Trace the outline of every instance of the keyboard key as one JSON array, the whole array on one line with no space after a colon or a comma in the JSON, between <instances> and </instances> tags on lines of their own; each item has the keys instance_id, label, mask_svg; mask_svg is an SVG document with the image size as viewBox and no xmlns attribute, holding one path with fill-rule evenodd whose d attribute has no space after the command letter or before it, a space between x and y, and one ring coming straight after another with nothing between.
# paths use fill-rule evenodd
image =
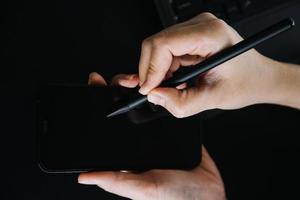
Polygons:
<instances>
[{"instance_id":1,"label":"keyboard key","mask_svg":"<svg viewBox=\"0 0 300 200\"><path fill-rule=\"evenodd\" d=\"M238 3L240 8L243 13L247 13L247 11L251 6L252 5L252 1L250 0L238 0Z\"/></svg>"},{"instance_id":2,"label":"keyboard key","mask_svg":"<svg viewBox=\"0 0 300 200\"><path fill-rule=\"evenodd\" d=\"M241 12L240 11L239 6L238 8L237 2L233 1L229 1L224 4L224 5L226 13L229 19L235 19L239 17L240 17Z\"/></svg>"}]
</instances>

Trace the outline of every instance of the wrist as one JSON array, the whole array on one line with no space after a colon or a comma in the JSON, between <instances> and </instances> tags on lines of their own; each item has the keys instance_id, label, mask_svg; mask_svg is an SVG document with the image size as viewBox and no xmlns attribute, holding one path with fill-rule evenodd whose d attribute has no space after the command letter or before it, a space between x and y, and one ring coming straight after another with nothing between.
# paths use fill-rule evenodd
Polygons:
<instances>
[{"instance_id":1,"label":"wrist","mask_svg":"<svg viewBox=\"0 0 300 200\"><path fill-rule=\"evenodd\" d=\"M272 68L272 78L270 84L270 90L266 93L267 98L265 103L269 103L281 105L288 106L300 109L300 67L296 65L285 63L280 62L268 59L267 63L267 67Z\"/></svg>"}]
</instances>

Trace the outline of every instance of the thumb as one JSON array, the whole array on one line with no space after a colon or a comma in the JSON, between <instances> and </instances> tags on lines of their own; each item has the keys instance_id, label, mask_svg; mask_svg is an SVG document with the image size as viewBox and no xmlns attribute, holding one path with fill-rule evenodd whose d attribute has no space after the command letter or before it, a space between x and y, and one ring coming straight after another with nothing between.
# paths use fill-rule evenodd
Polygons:
<instances>
[{"instance_id":1,"label":"thumb","mask_svg":"<svg viewBox=\"0 0 300 200\"><path fill-rule=\"evenodd\" d=\"M89 172L87 173L81 173L79 177L78 178L78 182L81 184L92 185L96 185L100 187L106 191L112 193L125 197L133 199L142 199L144 195L144 188L146 184L143 180L141 175L129 173L130 172Z\"/></svg>"},{"instance_id":2,"label":"thumb","mask_svg":"<svg viewBox=\"0 0 300 200\"><path fill-rule=\"evenodd\" d=\"M194 108L193 103L195 98L197 94L197 89L195 88L190 88L182 90L181 90L174 88L154 88L148 95L148 101L157 105L159 105L163 107L168 110L171 114L178 118L181 118L189 116L196 113L196 111L192 108Z\"/></svg>"}]
</instances>

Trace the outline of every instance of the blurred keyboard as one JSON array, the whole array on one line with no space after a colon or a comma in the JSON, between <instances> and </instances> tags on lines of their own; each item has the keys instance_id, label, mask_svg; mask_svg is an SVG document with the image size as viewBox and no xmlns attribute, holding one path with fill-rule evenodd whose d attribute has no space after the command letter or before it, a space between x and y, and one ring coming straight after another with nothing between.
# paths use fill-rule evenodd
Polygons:
<instances>
[{"instance_id":1,"label":"blurred keyboard","mask_svg":"<svg viewBox=\"0 0 300 200\"><path fill-rule=\"evenodd\" d=\"M230 23L249 17L293 1L294 0L155 0L156 5L161 18L162 22L165 27L184 21L193 17L202 12L210 12L214 14L218 17Z\"/></svg>"}]
</instances>

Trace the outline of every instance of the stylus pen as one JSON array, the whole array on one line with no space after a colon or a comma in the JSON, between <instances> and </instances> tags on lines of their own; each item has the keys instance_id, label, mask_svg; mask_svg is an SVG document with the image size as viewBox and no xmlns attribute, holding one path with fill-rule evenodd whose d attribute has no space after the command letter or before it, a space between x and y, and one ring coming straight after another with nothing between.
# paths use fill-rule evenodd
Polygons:
<instances>
[{"instance_id":1,"label":"stylus pen","mask_svg":"<svg viewBox=\"0 0 300 200\"><path fill-rule=\"evenodd\" d=\"M292 28L296 24L292 18L287 18L251 36L236 44L217 53L198 64L190 67L185 68L185 70L181 70L179 73L175 73L173 77L165 81L163 81L159 87L175 87L190 80L203 73L231 59L253 48L257 45L275 36ZM147 96L138 93L129 100L129 101L122 105L119 105L117 109L106 116L110 117L125 113L133 109L147 101Z\"/></svg>"}]
</instances>

